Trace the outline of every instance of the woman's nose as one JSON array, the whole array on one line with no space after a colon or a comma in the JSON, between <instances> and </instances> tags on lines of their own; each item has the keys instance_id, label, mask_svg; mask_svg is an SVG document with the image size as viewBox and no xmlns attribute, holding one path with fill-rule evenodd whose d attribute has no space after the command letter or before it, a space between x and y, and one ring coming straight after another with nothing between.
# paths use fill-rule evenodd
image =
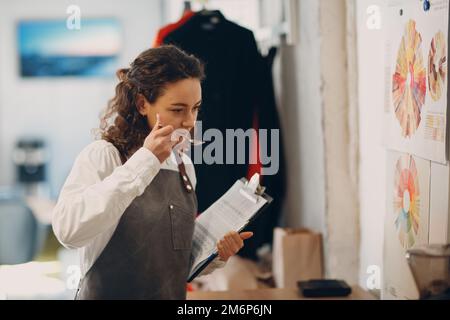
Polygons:
<instances>
[{"instance_id":1,"label":"woman's nose","mask_svg":"<svg viewBox=\"0 0 450 320\"><path fill-rule=\"evenodd\" d=\"M182 124L183 126L184 127L189 129L194 127L195 125L196 117L194 115L190 114L191 115L187 115Z\"/></svg>"}]
</instances>

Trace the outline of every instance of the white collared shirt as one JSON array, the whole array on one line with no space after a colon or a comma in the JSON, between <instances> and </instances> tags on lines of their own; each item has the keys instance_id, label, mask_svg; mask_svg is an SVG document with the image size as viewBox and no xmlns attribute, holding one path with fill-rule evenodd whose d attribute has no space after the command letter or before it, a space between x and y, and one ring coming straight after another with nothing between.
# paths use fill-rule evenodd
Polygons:
<instances>
[{"instance_id":1,"label":"white collared shirt","mask_svg":"<svg viewBox=\"0 0 450 320\"><path fill-rule=\"evenodd\" d=\"M92 266L111 238L117 226L122 215L134 199L142 194L161 168L178 171L177 163L169 158L161 164L158 159L149 149L142 147L137 151L122 165L119 152L112 143L102 140L93 142L83 149L76 159L72 169L60 193L57 204L53 211L52 226L56 237L65 247L79 250L81 276L83 277ZM187 155L183 154L186 172L194 188L196 184L195 170L191 160ZM217 258L200 274L204 275L210 273L216 268L225 266L225 262Z\"/></svg>"}]
</instances>

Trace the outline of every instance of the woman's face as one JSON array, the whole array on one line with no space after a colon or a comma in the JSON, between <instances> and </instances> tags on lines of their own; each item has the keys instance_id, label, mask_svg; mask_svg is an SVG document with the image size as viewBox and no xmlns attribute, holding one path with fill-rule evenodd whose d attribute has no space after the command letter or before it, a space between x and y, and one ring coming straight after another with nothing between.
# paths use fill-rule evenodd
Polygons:
<instances>
[{"instance_id":1,"label":"woman's face","mask_svg":"<svg viewBox=\"0 0 450 320\"><path fill-rule=\"evenodd\" d=\"M201 102L201 98L202 94L200 80L193 78L187 78L167 85L164 92L154 103L150 103L145 99L139 108L139 112L146 117L150 128L153 128L156 122L156 116L159 112L160 118L161 126L171 125L175 129L181 128L190 131L194 128Z\"/></svg>"}]
</instances>

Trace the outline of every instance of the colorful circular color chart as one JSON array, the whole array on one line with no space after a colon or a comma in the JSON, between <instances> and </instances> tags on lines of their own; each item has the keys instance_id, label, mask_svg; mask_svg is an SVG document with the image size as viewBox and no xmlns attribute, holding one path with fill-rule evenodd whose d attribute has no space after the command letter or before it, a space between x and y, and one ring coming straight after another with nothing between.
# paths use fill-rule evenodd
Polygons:
<instances>
[{"instance_id":1,"label":"colorful circular color chart","mask_svg":"<svg viewBox=\"0 0 450 320\"><path fill-rule=\"evenodd\" d=\"M441 97L444 90L445 90L447 71L447 57L446 40L444 35L440 30L432 39L429 53L428 58L428 86L429 92L433 100L436 101Z\"/></svg>"},{"instance_id":2,"label":"colorful circular color chart","mask_svg":"<svg viewBox=\"0 0 450 320\"><path fill-rule=\"evenodd\" d=\"M406 26L398 51L396 63L395 72L392 77L392 97L395 114L400 124L402 136L409 137L413 135L419 126L421 119L421 111L425 101L426 87L426 73L423 62L423 58L421 49L422 39L420 34L416 29L416 22L413 20L409 20Z\"/></svg>"},{"instance_id":3,"label":"colorful circular color chart","mask_svg":"<svg viewBox=\"0 0 450 320\"><path fill-rule=\"evenodd\" d=\"M414 245L419 230L420 212L420 196L418 174L414 158L410 155L403 155L398 159L394 176L394 212L396 216L395 224L400 242L405 249L406 249Z\"/></svg>"}]
</instances>

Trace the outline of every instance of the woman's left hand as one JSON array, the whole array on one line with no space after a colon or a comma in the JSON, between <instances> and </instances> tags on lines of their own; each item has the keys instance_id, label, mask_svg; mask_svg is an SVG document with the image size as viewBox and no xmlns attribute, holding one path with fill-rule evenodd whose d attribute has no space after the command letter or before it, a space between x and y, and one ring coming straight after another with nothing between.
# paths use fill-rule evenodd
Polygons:
<instances>
[{"instance_id":1,"label":"woman's left hand","mask_svg":"<svg viewBox=\"0 0 450 320\"><path fill-rule=\"evenodd\" d=\"M234 255L242 248L244 244L243 240L245 240L253 236L253 232L246 232L238 233L233 231L226 234L217 244L218 252L219 256L222 261L227 261L229 257Z\"/></svg>"}]
</instances>

